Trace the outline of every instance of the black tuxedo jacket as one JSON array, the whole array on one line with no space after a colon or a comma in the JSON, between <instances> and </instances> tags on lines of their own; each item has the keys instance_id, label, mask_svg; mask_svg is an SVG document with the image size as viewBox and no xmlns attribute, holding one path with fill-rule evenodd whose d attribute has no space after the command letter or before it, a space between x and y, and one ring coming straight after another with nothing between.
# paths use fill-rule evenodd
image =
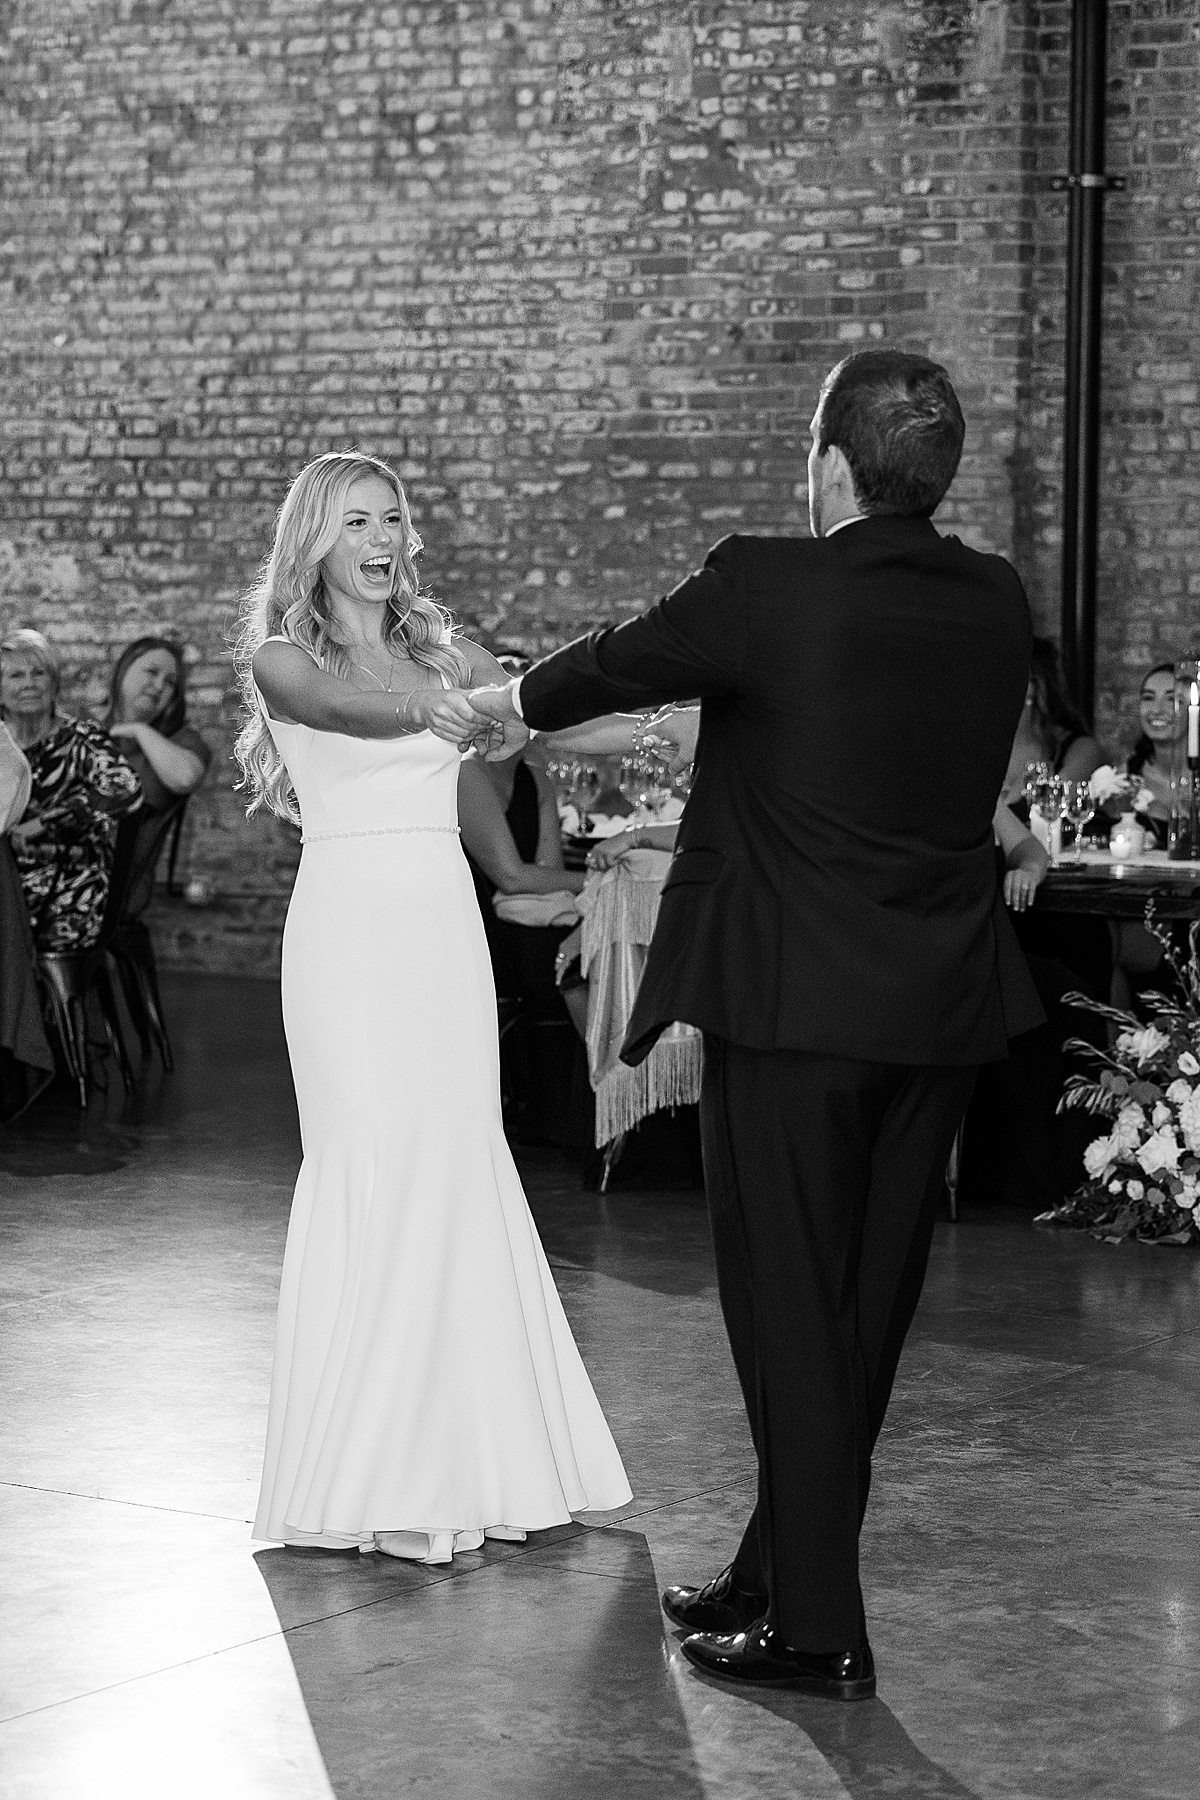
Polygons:
<instances>
[{"instance_id":1,"label":"black tuxedo jacket","mask_svg":"<svg viewBox=\"0 0 1200 1800\"><path fill-rule=\"evenodd\" d=\"M1004 1057L1008 1038L1041 1022L1042 1013L997 888L991 822L1026 689L1031 639L1029 608L1020 580L1004 558L974 552L924 519L871 516L820 540L732 535L716 545L701 568L640 617L580 638L536 665L521 681L521 706L528 724L550 731L613 710L702 697L695 771L623 1055L638 1062L667 1023L681 1019L738 1044L906 1064L968 1065Z\"/></svg>"}]
</instances>

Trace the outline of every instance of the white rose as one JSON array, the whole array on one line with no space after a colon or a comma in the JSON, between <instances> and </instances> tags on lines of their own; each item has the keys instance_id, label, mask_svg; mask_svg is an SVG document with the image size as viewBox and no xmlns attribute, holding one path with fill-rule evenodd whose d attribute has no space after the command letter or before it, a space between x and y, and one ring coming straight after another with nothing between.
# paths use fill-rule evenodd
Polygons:
<instances>
[{"instance_id":1,"label":"white rose","mask_svg":"<svg viewBox=\"0 0 1200 1800\"><path fill-rule=\"evenodd\" d=\"M1193 1207L1193 1218L1196 1225L1200 1228L1200 1201Z\"/></svg>"},{"instance_id":2,"label":"white rose","mask_svg":"<svg viewBox=\"0 0 1200 1800\"><path fill-rule=\"evenodd\" d=\"M1146 1124L1146 1116L1143 1108L1135 1103L1129 1103L1121 1108L1112 1133L1112 1139L1115 1150L1135 1150L1140 1140Z\"/></svg>"},{"instance_id":3,"label":"white rose","mask_svg":"<svg viewBox=\"0 0 1200 1800\"><path fill-rule=\"evenodd\" d=\"M1200 1089L1196 1089L1179 1107L1179 1127L1188 1149L1195 1154L1200 1154Z\"/></svg>"},{"instance_id":4,"label":"white rose","mask_svg":"<svg viewBox=\"0 0 1200 1800\"><path fill-rule=\"evenodd\" d=\"M1200 1073L1200 1061L1188 1051L1183 1051L1178 1058L1178 1066L1185 1075L1193 1077Z\"/></svg>"},{"instance_id":5,"label":"white rose","mask_svg":"<svg viewBox=\"0 0 1200 1800\"><path fill-rule=\"evenodd\" d=\"M1183 1190L1181 1200L1184 1205L1190 1208L1200 1200L1200 1179L1194 1174L1183 1174L1182 1179Z\"/></svg>"},{"instance_id":6,"label":"white rose","mask_svg":"<svg viewBox=\"0 0 1200 1800\"><path fill-rule=\"evenodd\" d=\"M1101 803L1115 795L1123 792L1125 785L1124 777L1118 776L1113 766L1105 764L1094 770L1087 782L1093 799Z\"/></svg>"},{"instance_id":7,"label":"white rose","mask_svg":"<svg viewBox=\"0 0 1200 1800\"><path fill-rule=\"evenodd\" d=\"M1099 1179L1103 1177L1114 1160L1116 1152L1110 1137L1104 1136L1093 1140L1085 1149L1083 1159L1086 1172L1093 1179Z\"/></svg>"},{"instance_id":8,"label":"white rose","mask_svg":"<svg viewBox=\"0 0 1200 1800\"><path fill-rule=\"evenodd\" d=\"M1138 1030L1122 1033L1118 1040L1118 1046L1123 1052L1135 1056L1139 1066L1151 1060L1168 1047L1170 1041L1167 1035L1152 1024Z\"/></svg>"},{"instance_id":9,"label":"white rose","mask_svg":"<svg viewBox=\"0 0 1200 1800\"><path fill-rule=\"evenodd\" d=\"M1122 1190L1123 1183L1119 1180L1113 1180L1108 1185L1108 1191L1112 1194L1119 1194Z\"/></svg>"},{"instance_id":10,"label":"white rose","mask_svg":"<svg viewBox=\"0 0 1200 1800\"><path fill-rule=\"evenodd\" d=\"M1136 1152L1137 1160L1148 1175L1153 1175L1164 1169L1174 1171L1177 1167L1181 1149L1170 1130L1156 1132Z\"/></svg>"},{"instance_id":11,"label":"white rose","mask_svg":"<svg viewBox=\"0 0 1200 1800\"><path fill-rule=\"evenodd\" d=\"M1155 796L1148 787L1143 785L1138 787L1133 803L1134 809L1139 812L1146 813L1152 804Z\"/></svg>"},{"instance_id":12,"label":"white rose","mask_svg":"<svg viewBox=\"0 0 1200 1800\"><path fill-rule=\"evenodd\" d=\"M1126 1185L1126 1191L1129 1198L1135 1202L1139 1201L1144 1197L1145 1191L1144 1184L1135 1179L1130 1179Z\"/></svg>"},{"instance_id":13,"label":"white rose","mask_svg":"<svg viewBox=\"0 0 1200 1800\"><path fill-rule=\"evenodd\" d=\"M1151 1116L1151 1122L1157 1129L1172 1119L1172 1111L1170 1106L1161 1101L1155 1104Z\"/></svg>"},{"instance_id":14,"label":"white rose","mask_svg":"<svg viewBox=\"0 0 1200 1800\"><path fill-rule=\"evenodd\" d=\"M1172 1082L1166 1090L1166 1099L1179 1107L1189 1099L1193 1091L1191 1085L1186 1081L1180 1078Z\"/></svg>"}]
</instances>

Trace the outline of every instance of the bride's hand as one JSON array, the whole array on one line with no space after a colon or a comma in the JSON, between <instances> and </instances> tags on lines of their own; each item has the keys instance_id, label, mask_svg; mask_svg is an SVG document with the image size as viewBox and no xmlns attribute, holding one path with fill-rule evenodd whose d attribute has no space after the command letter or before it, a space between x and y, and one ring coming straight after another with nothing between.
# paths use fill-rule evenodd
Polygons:
<instances>
[{"instance_id":1,"label":"bride's hand","mask_svg":"<svg viewBox=\"0 0 1200 1800\"><path fill-rule=\"evenodd\" d=\"M403 731L426 730L462 749L466 748L479 732L480 720L463 691L455 689L443 690L430 687L412 690L398 708L398 721Z\"/></svg>"}]
</instances>

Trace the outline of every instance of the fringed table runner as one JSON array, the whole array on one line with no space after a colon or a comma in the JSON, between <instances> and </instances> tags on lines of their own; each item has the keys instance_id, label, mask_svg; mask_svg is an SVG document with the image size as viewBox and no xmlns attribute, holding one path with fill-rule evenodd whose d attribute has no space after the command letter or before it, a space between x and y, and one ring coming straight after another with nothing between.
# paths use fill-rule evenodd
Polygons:
<instances>
[{"instance_id":1,"label":"fringed table runner","mask_svg":"<svg viewBox=\"0 0 1200 1800\"><path fill-rule=\"evenodd\" d=\"M658 1109L699 1101L702 1047L700 1031L679 1022L666 1029L646 1059L632 1069L619 1059L658 913L661 890L671 858L664 850L633 850L618 865L589 880L577 901L582 918L581 970L588 980L587 1048L590 1078L596 1101L595 1144L603 1146Z\"/></svg>"}]
</instances>

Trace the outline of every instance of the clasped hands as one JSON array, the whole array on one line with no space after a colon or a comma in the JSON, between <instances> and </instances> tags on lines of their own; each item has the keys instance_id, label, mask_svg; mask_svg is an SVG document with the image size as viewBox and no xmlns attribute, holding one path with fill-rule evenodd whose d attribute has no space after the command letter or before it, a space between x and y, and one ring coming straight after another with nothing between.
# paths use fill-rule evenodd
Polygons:
<instances>
[{"instance_id":1,"label":"clasped hands","mask_svg":"<svg viewBox=\"0 0 1200 1800\"><path fill-rule=\"evenodd\" d=\"M472 749L489 761L503 760L519 752L528 741L530 734L517 712L512 699L512 682L504 685L462 690L423 690L408 715L412 723L429 730L465 753Z\"/></svg>"}]
</instances>

